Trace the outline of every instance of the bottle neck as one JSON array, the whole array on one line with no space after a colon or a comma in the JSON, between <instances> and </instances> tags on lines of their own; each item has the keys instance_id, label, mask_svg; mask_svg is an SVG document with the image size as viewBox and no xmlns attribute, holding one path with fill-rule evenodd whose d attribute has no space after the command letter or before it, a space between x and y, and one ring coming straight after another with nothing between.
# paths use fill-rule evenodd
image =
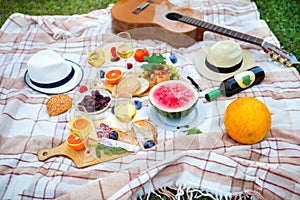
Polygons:
<instances>
[{"instance_id":1,"label":"bottle neck","mask_svg":"<svg viewBox=\"0 0 300 200\"><path fill-rule=\"evenodd\" d=\"M215 89L217 90L214 90L206 94L205 95L206 100L210 102L211 101L220 96L221 94L221 90L219 89Z\"/></svg>"}]
</instances>

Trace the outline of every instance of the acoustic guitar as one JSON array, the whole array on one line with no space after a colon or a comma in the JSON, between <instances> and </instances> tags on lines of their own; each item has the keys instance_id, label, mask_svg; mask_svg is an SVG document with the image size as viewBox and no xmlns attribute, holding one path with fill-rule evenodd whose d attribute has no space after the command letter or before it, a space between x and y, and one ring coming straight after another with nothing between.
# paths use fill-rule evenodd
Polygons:
<instances>
[{"instance_id":1,"label":"acoustic guitar","mask_svg":"<svg viewBox=\"0 0 300 200\"><path fill-rule=\"evenodd\" d=\"M197 41L203 40L203 35L204 31L209 31L256 45L260 46L272 58L288 67L296 66L300 63L295 56L269 43L262 39L246 34L203 21L203 15L198 11L188 8L177 7L166 0L147 0L149 1L141 0L120 0L111 8L112 22L112 29L114 33L131 30L132 29L146 27L159 27L175 33L185 34Z\"/></svg>"}]
</instances>

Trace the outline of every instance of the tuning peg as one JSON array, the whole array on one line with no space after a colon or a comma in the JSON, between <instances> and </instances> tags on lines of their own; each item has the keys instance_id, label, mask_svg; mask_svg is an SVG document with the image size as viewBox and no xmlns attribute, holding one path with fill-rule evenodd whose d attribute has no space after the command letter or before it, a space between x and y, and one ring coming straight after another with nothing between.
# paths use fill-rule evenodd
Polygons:
<instances>
[{"instance_id":1,"label":"tuning peg","mask_svg":"<svg viewBox=\"0 0 300 200\"><path fill-rule=\"evenodd\" d=\"M285 62L286 64L286 59L285 59L281 57L280 56L278 61L284 64Z\"/></svg>"},{"instance_id":2,"label":"tuning peg","mask_svg":"<svg viewBox=\"0 0 300 200\"><path fill-rule=\"evenodd\" d=\"M277 54L273 54L272 58L276 60L279 60L279 56Z\"/></svg>"},{"instance_id":3,"label":"tuning peg","mask_svg":"<svg viewBox=\"0 0 300 200\"><path fill-rule=\"evenodd\" d=\"M292 67L292 64L290 62L286 61L284 65L288 67Z\"/></svg>"}]
</instances>

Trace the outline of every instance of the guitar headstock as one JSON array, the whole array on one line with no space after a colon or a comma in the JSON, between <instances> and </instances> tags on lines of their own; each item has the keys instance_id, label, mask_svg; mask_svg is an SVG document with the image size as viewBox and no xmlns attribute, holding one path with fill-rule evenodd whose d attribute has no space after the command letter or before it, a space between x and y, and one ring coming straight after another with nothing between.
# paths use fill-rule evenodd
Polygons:
<instances>
[{"instance_id":1,"label":"guitar headstock","mask_svg":"<svg viewBox=\"0 0 300 200\"><path fill-rule=\"evenodd\" d=\"M264 50L270 57L288 67L294 67L299 64L299 62L295 56L289 53L288 52L277 47L276 46L266 42L263 42L262 46Z\"/></svg>"}]
</instances>

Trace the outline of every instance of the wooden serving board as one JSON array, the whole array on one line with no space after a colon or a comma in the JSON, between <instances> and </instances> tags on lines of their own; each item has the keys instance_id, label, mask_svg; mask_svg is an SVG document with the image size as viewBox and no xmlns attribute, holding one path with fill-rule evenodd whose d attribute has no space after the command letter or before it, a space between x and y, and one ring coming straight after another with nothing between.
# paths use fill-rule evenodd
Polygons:
<instances>
[{"instance_id":1,"label":"wooden serving board","mask_svg":"<svg viewBox=\"0 0 300 200\"><path fill-rule=\"evenodd\" d=\"M126 152L122 154L116 154L110 155L104 154L102 149L100 150L102 155L101 158L96 157L91 155L92 156L85 157L85 150L77 151L72 149L67 146L66 142L65 142L60 145L56 147L48 149L42 149L38 151L38 157L39 161L44 161L52 157L59 156L64 156L69 158L75 163L76 167L81 168L87 167L93 165L103 162L111 160L130 154L130 152ZM89 160L86 163L85 160Z\"/></svg>"},{"instance_id":2,"label":"wooden serving board","mask_svg":"<svg viewBox=\"0 0 300 200\"><path fill-rule=\"evenodd\" d=\"M94 145L90 147L91 155L92 156L86 156L85 153L85 149L83 150L78 151L73 149L68 146L66 141L64 142L58 146L53 148L48 148L42 149L38 151L38 157L39 161L44 161L52 157L59 156L64 156L69 158L75 163L76 167L81 168L82 168L94 165L100 163L119 158L120 157L128 155L132 153L132 152L127 151L123 153L119 154L105 154L103 149L99 149L101 153L101 158L96 157L96 151ZM97 135L95 134L97 133L92 133L89 137L89 144L98 144L99 140ZM113 128L110 129L113 130L117 130L119 134L119 138L118 141L122 142L126 142L126 139L127 133ZM139 144L136 137L132 137L130 142L133 146L134 145L138 146ZM102 122L106 121L104 120L94 121L96 127ZM112 121L114 121L113 118Z\"/></svg>"},{"instance_id":3,"label":"wooden serving board","mask_svg":"<svg viewBox=\"0 0 300 200\"><path fill-rule=\"evenodd\" d=\"M64 156L69 158L75 163L76 167L81 168L82 168L94 165L100 163L118 158L124 156L128 155L132 152L127 152L120 154L115 154L109 155L104 153L102 149L100 150L101 152L101 158L96 157L96 155L92 155L87 157L85 154L85 150L78 151L73 149L69 147L68 146L66 142L63 142L62 144L54 148L42 149L38 151L38 157L39 161L44 161L52 157L59 156ZM95 152L93 149L90 150Z\"/></svg>"}]
</instances>

